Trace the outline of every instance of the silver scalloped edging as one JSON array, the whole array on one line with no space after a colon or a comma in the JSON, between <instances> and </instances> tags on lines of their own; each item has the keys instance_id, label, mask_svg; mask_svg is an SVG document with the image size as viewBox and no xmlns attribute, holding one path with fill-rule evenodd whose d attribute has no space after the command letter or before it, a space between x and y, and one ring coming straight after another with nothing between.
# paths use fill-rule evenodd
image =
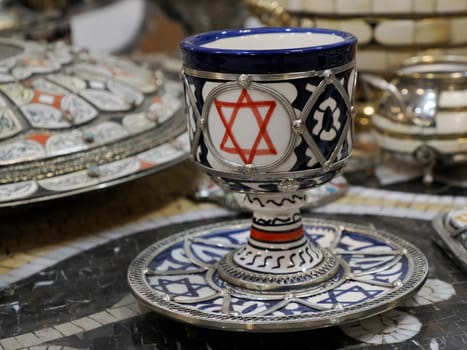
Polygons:
<instances>
[{"instance_id":1,"label":"silver scalloped edging","mask_svg":"<svg viewBox=\"0 0 467 350\"><path fill-rule=\"evenodd\" d=\"M145 162L146 154L153 153L152 158L159 156L158 162L145 169L132 169L135 171L120 172L102 176L95 178L89 176L88 171L83 170L37 181L31 181L0 185L0 208L24 205L75 195L122 184L142 177L155 172L160 171L178 163L188 158L189 153L188 136L186 132L176 137L172 134L160 139L159 141L165 140L161 144L150 149L126 158L112 162L104 164L103 167L114 166L112 165L127 160L138 159ZM22 190L25 184L30 184L35 187L26 194ZM160 149L163 149L162 156L160 154ZM68 184L61 182L61 178ZM173 139L168 138L171 135Z\"/></svg>"},{"instance_id":2,"label":"silver scalloped edging","mask_svg":"<svg viewBox=\"0 0 467 350\"><path fill-rule=\"evenodd\" d=\"M180 134L185 128L183 115L178 111L177 115L157 128L153 128L133 136L117 140L92 149L88 151L83 151L72 154L59 156L48 159L31 161L5 167L0 167L0 184L16 182L23 180L39 180L49 177L62 175L66 173L70 173L85 169L91 163L102 164L128 157L155 147ZM159 137L155 137L157 133ZM48 176L45 174L53 174Z\"/></svg>"},{"instance_id":3,"label":"silver scalloped edging","mask_svg":"<svg viewBox=\"0 0 467 350\"><path fill-rule=\"evenodd\" d=\"M244 315L237 313L229 313L221 314L200 310L195 307L177 302L168 295L154 290L147 282L146 275L149 265L160 252L170 249L176 244L218 231L245 229L251 224L248 220L239 220L204 226L184 231L161 240L148 247L136 257L130 265L128 272L128 280L131 290L144 306L164 316L183 322L203 327L236 331L270 332L277 331L295 331L332 326L372 316L392 309L414 294L423 284L428 274L428 264L426 258L415 246L399 237L383 232L352 224L303 218L305 227L318 225L344 228L395 247L406 257L408 266L407 273L403 281L394 285L392 290L370 300L346 307L337 307L323 311L309 312L291 315L267 316L262 315L254 316ZM207 272L211 268L206 267ZM283 298L287 298L286 292Z\"/></svg>"}]
</instances>

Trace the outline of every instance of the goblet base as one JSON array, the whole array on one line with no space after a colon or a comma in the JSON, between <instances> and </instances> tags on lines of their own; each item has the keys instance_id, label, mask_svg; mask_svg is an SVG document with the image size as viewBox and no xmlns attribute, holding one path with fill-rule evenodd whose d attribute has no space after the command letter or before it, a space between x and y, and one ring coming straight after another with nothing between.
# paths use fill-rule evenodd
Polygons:
<instances>
[{"instance_id":1,"label":"goblet base","mask_svg":"<svg viewBox=\"0 0 467 350\"><path fill-rule=\"evenodd\" d=\"M254 290L229 281L220 274L221 264L237 249L247 243L251 224L250 220L232 221L199 227L176 234L153 244L136 257L129 267L128 279L131 290L143 305L153 311L176 320L204 327L235 331L275 332L280 331L295 331L336 325L371 316L394 308L417 291L422 285L427 276L428 266L426 258L416 247L397 236L353 224L303 218L305 237L318 246L325 256L331 255L338 263L336 271L316 283L295 288L281 288L277 290Z\"/></svg>"},{"instance_id":2,"label":"goblet base","mask_svg":"<svg viewBox=\"0 0 467 350\"><path fill-rule=\"evenodd\" d=\"M267 292L289 292L299 290L303 290L331 280L338 271L340 266L338 258L329 251L321 251L322 258L316 266L305 270L291 273L266 273L251 270L235 263L234 258L236 251L232 251L224 256L220 261L217 270L221 278L228 283L243 288L254 291ZM318 248L310 246L310 250ZM291 254L296 254L291 250Z\"/></svg>"}]
</instances>

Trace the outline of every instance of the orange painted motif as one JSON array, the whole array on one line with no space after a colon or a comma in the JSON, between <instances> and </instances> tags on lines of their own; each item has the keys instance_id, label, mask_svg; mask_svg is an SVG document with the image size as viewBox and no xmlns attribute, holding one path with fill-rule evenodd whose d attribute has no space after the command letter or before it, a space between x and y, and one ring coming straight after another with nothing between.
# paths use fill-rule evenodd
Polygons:
<instances>
[{"instance_id":1,"label":"orange painted motif","mask_svg":"<svg viewBox=\"0 0 467 350\"><path fill-rule=\"evenodd\" d=\"M55 108L59 110L61 110L61 103L64 97L64 95L46 93L36 90L34 90L34 94L32 100L29 102L32 103L41 104L53 106Z\"/></svg>"}]
</instances>

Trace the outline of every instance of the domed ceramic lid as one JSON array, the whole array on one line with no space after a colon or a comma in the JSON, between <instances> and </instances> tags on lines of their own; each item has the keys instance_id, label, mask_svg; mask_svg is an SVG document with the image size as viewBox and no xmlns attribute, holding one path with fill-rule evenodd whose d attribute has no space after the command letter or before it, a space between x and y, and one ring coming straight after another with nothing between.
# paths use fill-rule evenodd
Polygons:
<instances>
[{"instance_id":1,"label":"domed ceramic lid","mask_svg":"<svg viewBox=\"0 0 467 350\"><path fill-rule=\"evenodd\" d=\"M5 206L52 198L90 190L108 184L118 183L150 172L184 158L187 144L184 135L184 119L180 111L181 103L180 98L181 88L179 83L158 78L154 72L121 58L79 51L60 43L47 46L29 42L0 39L0 206Z\"/></svg>"}]
</instances>

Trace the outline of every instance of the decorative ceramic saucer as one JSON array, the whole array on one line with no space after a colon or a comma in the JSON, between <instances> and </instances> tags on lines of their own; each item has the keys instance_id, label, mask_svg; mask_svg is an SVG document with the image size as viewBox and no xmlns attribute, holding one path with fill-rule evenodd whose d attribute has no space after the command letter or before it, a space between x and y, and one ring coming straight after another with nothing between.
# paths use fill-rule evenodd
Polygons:
<instances>
[{"instance_id":1,"label":"decorative ceramic saucer","mask_svg":"<svg viewBox=\"0 0 467 350\"><path fill-rule=\"evenodd\" d=\"M160 314L180 321L205 327L235 331L252 331L263 332L294 331L331 326L366 317L391 309L416 292L422 285L427 276L428 267L426 258L416 247L400 238L389 234L364 227L345 223L303 219L307 237L335 256L338 262L338 271L323 283L307 288L286 288L282 291L256 291L228 283L219 274L222 257L245 243L249 235L250 221L234 221L200 227L177 234L155 243L142 252L129 266L128 278L131 289L142 305ZM253 257L271 265L282 257L272 255ZM291 259L296 265L301 263L301 256Z\"/></svg>"},{"instance_id":2,"label":"decorative ceramic saucer","mask_svg":"<svg viewBox=\"0 0 467 350\"><path fill-rule=\"evenodd\" d=\"M183 133L185 129L184 119L181 113L181 88L178 82L167 80L151 71L121 58L75 50L69 46L59 43L46 46L31 42L0 39L0 47L3 53L0 59L0 206L10 206L45 200L100 188L132 179L160 169L185 158L187 154L188 142Z\"/></svg>"}]
</instances>

